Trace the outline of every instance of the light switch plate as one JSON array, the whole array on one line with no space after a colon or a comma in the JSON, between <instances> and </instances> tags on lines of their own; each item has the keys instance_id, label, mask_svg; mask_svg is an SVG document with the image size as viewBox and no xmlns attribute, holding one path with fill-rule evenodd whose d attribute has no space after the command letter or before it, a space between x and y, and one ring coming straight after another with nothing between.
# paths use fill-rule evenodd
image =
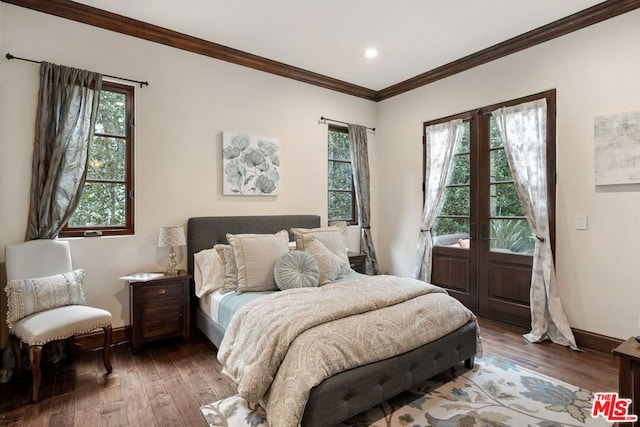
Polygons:
<instances>
[{"instance_id":1,"label":"light switch plate","mask_svg":"<svg viewBox=\"0 0 640 427\"><path fill-rule=\"evenodd\" d=\"M588 220L586 215L577 215L575 219L576 229L579 230L587 230L588 228Z\"/></svg>"}]
</instances>

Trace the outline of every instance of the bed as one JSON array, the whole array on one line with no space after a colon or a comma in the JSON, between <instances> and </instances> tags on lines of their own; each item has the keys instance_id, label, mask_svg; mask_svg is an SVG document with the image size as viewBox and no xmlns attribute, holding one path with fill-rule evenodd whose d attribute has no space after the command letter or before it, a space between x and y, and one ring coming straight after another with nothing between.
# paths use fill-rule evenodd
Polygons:
<instances>
[{"instance_id":1,"label":"bed","mask_svg":"<svg viewBox=\"0 0 640 427\"><path fill-rule=\"evenodd\" d=\"M310 388L300 423L304 427L329 426L334 425L440 373L464 361L466 367L472 367L477 350L477 326L475 320L471 320L455 330L428 343L400 354L335 373ZM314 229L320 226L320 217L313 215L284 215L278 216L195 217L188 220L187 237L188 269L193 276L194 270L194 255L219 243L227 243L226 234L261 233L273 233L294 228ZM226 331L205 312L211 301L206 302L197 297L192 283L191 298L195 324L219 349ZM288 240L294 240L291 234Z\"/></svg>"}]
</instances>

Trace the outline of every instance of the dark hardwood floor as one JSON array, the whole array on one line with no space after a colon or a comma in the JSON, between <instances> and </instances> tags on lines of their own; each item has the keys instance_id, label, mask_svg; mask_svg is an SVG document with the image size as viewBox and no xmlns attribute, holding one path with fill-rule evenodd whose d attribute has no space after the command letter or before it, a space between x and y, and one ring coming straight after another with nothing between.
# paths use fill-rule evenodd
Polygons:
<instances>
[{"instance_id":1,"label":"dark hardwood floor","mask_svg":"<svg viewBox=\"0 0 640 427\"><path fill-rule=\"evenodd\" d=\"M30 377L27 372L19 379L0 385L0 426L194 426L207 426L199 410L200 406L234 394L236 388L220 374L220 366L215 357L215 347L198 332L193 334L190 342L171 341L145 347L138 356L133 356L126 345L114 346L112 353L113 374L105 377L100 352L84 352L54 366L44 365L40 403L29 404ZM592 351L577 352L549 343L529 344L521 335L525 330L481 318L480 324L484 353L511 361L538 372L593 391L617 391L617 361L611 354Z\"/></svg>"}]
</instances>

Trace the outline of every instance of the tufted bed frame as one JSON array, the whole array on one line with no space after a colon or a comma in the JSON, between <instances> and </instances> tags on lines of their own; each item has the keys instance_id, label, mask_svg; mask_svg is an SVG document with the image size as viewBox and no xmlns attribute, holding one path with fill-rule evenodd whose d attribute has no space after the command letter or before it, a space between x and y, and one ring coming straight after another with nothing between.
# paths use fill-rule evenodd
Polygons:
<instances>
[{"instance_id":1,"label":"tufted bed frame","mask_svg":"<svg viewBox=\"0 0 640 427\"><path fill-rule=\"evenodd\" d=\"M437 340L398 356L345 371L328 378L312 389L306 406L301 425L305 427L325 427L334 425L358 413L392 397L464 361L468 368L473 366L476 349L476 322L470 322L453 332ZM195 217L188 220L187 242L188 264L188 272L193 275L194 269L193 255L201 250L210 248L219 243L227 243L226 233L236 234L249 233L274 233L281 230L289 230L293 227L310 228L320 227L320 217L313 215L284 215L276 216ZM191 288L192 312L197 326L218 348L225 332L200 310L192 281Z\"/></svg>"}]
</instances>

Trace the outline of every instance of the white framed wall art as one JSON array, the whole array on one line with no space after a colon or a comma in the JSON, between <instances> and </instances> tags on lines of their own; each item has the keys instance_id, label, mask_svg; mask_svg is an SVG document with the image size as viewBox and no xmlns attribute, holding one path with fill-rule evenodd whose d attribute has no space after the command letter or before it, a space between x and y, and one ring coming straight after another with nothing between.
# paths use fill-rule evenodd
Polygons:
<instances>
[{"instance_id":1,"label":"white framed wall art","mask_svg":"<svg viewBox=\"0 0 640 427\"><path fill-rule=\"evenodd\" d=\"M280 152L279 142L276 138L252 136L243 133L224 131L222 140L223 160L223 195L264 195L275 196L279 194L280 184L280 162L279 158Z\"/></svg>"},{"instance_id":2,"label":"white framed wall art","mask_svg":"<svg viewBox=\"0 0 640 427\"><path fill-rule=\"evenodd\" d=\"M640 184L640 111L635 111L606 116L595 117L594 128L595 168L595 185Z\"/></svg>"}]
</instances>

